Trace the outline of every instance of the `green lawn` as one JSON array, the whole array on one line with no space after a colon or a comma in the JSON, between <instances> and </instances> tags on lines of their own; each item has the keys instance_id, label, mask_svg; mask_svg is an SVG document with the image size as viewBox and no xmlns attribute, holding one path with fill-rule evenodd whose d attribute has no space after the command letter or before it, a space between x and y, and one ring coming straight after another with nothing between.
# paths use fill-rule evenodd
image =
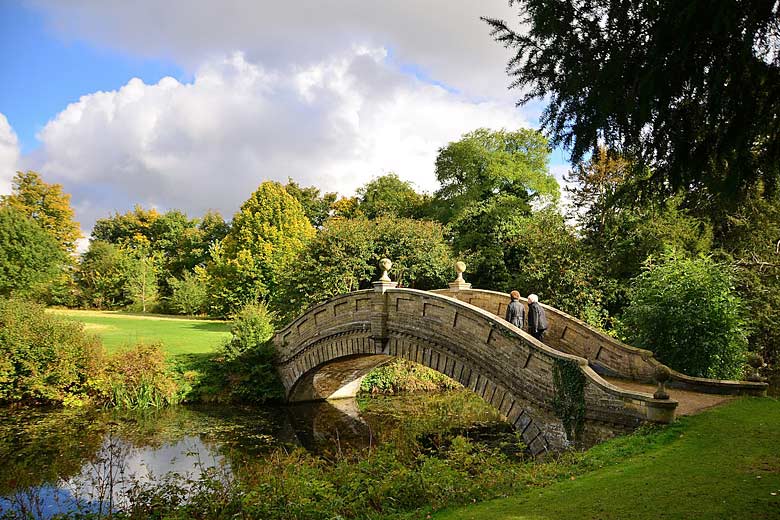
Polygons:
<instances>
[{"instance_id":1,"label":"green lawn","mask_svg":"<svg viewBox=\"0 0 780 520\"><path fill-rule=\"evenodd\" d=\"M606 463L603 468L556 483L545 488L532 488L517 496L490 501L469 507L441 512L432 518L439 520L494 519L498 520L613 519L780 519L780 402L770 398L746 398L680 421L666 430L666 440L640 454L615 464ZM595 448L587 456L599 458L607 455L624 441L618 439Z\"/></svg>"},{"instance_id":2,"label":"green lawn","mask_svg":"<svg viewBox=\"0 0 780 520\"><path fill-rule=\"evenodd\" d=\"M108 311L90 311L50 309L51 313L84 323L87 331L100 337L108 352L114 352L122 348L140 343L162 343L166 352L174 356L185 354L203 354L213 352L229 338L229 322L210 320L186 319L161 315L145 315Z\"/></svg>"}]
</instances>

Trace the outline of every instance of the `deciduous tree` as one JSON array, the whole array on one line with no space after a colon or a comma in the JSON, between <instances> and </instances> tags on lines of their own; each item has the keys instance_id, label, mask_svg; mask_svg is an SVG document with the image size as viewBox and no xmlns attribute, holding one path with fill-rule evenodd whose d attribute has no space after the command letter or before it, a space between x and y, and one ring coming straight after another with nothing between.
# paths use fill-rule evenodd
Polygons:
<instances>
[{"instance_id":1,"label":"deciduous tree","mask_svg":"<svg viewBox=\"0 0 780 520\"><path fill-rule=\"evenodd\" d=\"M337 193L328 192L321 195L319 189L313 186L306 187L302 187L290 178L288 178L288 182L285 186L286 191L300 203L307 217L315 228L320 228L328 217L329 219L332 204L337 200Z\"/></svg>"},{"instance_id":2,"label":"deciduous tree","mask_svg":"<svg viewBox=\"0 0 780 520\"><path fill-rule=\"evenodd\" d=\"M370 219L382 216L394 216L404 218L415 218L420 216L424 199L422 195L416 192L410 182L401 180L396 173L390 173L373 179L357 190L360 210L366 217Z\"/></svg>"},{"instance_id":3,"label":"deciduous tree","mask_svg":"<svg viewBox=\"0 0 780 520\"><path fill-rule=\"evenodd\" d=\"M75 252L76 242L81 236L80 226L74 219L74 212L70 204L70 194L64 193L62 185L45 183L39 174L33 171L17 172L12 182L12 194L0 197L0 205L11 207L33 219L43 230L51 234L56 240L61 250L67 253Z\"/></svg>"},{"instance_id":4,"label":"deciduous tree","mask_svg":"<svg viewBox=\"0 0 780 520\"><path fill-rule=\"evenodd\" d=\"M84 306L102 309L114 309L124 307L132 302L126 293L126 289L131 260L129 254L119 246L100 240L92 240L88 250L81 255L76 277L77 283L81 292L81 302Z\"/></svg>"},{"instance_id":5,"label":"deciduous tree","mask_svg":"<svg viewBox=\"0 0 780 520\"><path fill-rule=\"evenodd\" d=\"M212 248L212 259L208 267L212 312L223 315L235 312L247 303L268 298L278 289L280 273L293 261L315 233L299 202L278 183L268 181L262 183L234 216L230 232L218 246Z\"/></svg>"},{"instance_id":6,"label":"deciduous tree","mask_svg":"<svg viewBox=\"0 0 780 520\"><path fill-rule=\"evenodd\" d=\"M371 282L379 278L378 263L381 258L388 257L394 262L391 277L403 286L427 290L445 287L454 275L452 255L445 240L442 226L437 222L407 219L385 216L373 220L363 219L331 219L294 261L289 264L279 291L273 294L272 304L287 319L293 318L308 307L336 295L371 287Z\"/></svg>"},{"instance_id":7,"label":"deciduous tree","mask_svg":"<svg viewBox=\"0 0 780 520\"><path fill-rule=\"evenodd\" d=\"M439 150L436 162L436 177L442 187L435 193L433 204L440 220L446 223L458 216L467 207L499 197L506 201L508 197L514 197L519 205L528 208L528 202L535 198L546 197L556 202L559 196L559 187L554 177L548 173L549 148L546 138L534 130L522 129L515 131L493 131L482 128L466 134L458 141L450 143Z\"/></svg>"},{"instance_id":8,"label":"deciduous tree","mask_svg":"<svg viewBox=\"0 0 780 520\"><path fill-rule=\"evenodd\" d=\"M127 267L125 288L125 292L129 297L135 310L139 310L144 313L148 312L153 305L157 303L159 294L159 289L160 257L145 251L133 251L130 256L131 260Z\"/></svg>"},{"instance_id":9,"label":"deciduous tree","mask_svg":"<svg viewBox=\"0 0 780 520\"><path fill-rule=\"evenodd\" d=\"M0 207L0 296L16 295L21 296L39 296L50 282L62 271L65 255L55 238L24 213L12 207Z\"/></svg>"},{"instance_id":10,"label":"deciduous tree","mask_svg":"<svg viewBox=\"0 0 780 520\"><path fill-rule=\"evenodd\" d=\"M196 315L205 312L208 299L205 272L203 269L198 269L197 273L185 272L182 279L172 278L167 281L172 290L172 294L170 298L170 305L177 313L187 315Z\"/></svg>"}]
</instances>

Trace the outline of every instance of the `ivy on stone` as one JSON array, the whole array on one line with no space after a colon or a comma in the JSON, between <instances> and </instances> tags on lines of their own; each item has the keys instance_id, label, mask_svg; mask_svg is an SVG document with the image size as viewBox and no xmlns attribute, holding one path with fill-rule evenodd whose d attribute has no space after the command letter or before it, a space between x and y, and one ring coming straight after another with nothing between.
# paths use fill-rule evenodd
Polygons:
<instances>
[{"instance_id":1,"label":"ivy on stone","mask_svg":"<svg viewBox=\"0 0 780 520\"><path fill-rule=\"evenodd\" d=\"M562 422L568 440L577 443L581 440L585 419L585 376L575 361L566 359L556 359L553 368L553 379L554 393L552 405L554 413Z\"/></svg>"}]
</instances>

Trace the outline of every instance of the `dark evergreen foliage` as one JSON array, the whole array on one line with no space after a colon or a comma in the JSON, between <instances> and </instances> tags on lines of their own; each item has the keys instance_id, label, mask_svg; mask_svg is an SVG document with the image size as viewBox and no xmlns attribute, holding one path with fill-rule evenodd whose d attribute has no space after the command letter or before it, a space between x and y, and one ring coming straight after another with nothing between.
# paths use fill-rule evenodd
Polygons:
<instances>
[{"instance_id":1,"label":"dark evergreen foliage","mask_svg":"<svg viewBox=\"0 0 780 520\"><path fill-rule=\"evenodd\" d=\"M769 193L775 191L780 175L780 6L775 0L742 1L695 1L685 2L637 0L509 0L520 7L521 31L502 20L486 19L496 40L517 52L507 67L514 88L523 89L520 105L539 98L548 101L540 121L555 145L561 144L570 150L573 162L578 162L602 144L637 159L637 168L651 167L653 172L644 185L658 191L705 186L725 200L762 178Z\"/></svg>"}]
</instances>

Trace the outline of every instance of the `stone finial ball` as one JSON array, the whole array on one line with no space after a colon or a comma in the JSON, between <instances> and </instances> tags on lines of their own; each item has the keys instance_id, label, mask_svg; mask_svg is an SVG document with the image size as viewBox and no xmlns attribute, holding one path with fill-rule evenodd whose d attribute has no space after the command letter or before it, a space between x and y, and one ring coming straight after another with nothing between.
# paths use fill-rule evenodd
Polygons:
<instances>
[{"instance_id":1,"label":"stone finial ball","mask_svg":"<svg viewBox=\"0 0 780 520\"><path fill-rule=\"evenodd\" d=\"M392 267L392 263L390 259L386 258L382 258L379 263L379 267L381 268L385 271L389 271Z\"/></svg>"},{"instance_id":2,"label":"stone finial ball","mask_svg":"<svg viewBox=\"0 0 780 520\"><path fill-rule=\"evenodd\" d=\"M750 353L747 357L747 361L748 365L756 369L763 367L764 363L764 359L760 354L756 353Z\"/></svg>"},{"instance_id":3,"label":"stone finial ball","mask_svg":"<svg viewBox=\"0 0 780 520\"><path fill-rule=\"evenodd\" d=\"M466 268L466 264L465 263L461 261L457 261L455 264L455 269L457 273L461 273L465 272Z\"/></svg>"},{"instance_id":4,"label":"stone finial ball","mask_svg":"<svg viewBox=\"0 0 780 520\"><path fill-rule=\"evenodd\" d=\"M667 366L663 365L657 365L654 370L654 377L657 382L664 382L668 381L671 377L671 370Z\"/></svg>"}]
</instances>

